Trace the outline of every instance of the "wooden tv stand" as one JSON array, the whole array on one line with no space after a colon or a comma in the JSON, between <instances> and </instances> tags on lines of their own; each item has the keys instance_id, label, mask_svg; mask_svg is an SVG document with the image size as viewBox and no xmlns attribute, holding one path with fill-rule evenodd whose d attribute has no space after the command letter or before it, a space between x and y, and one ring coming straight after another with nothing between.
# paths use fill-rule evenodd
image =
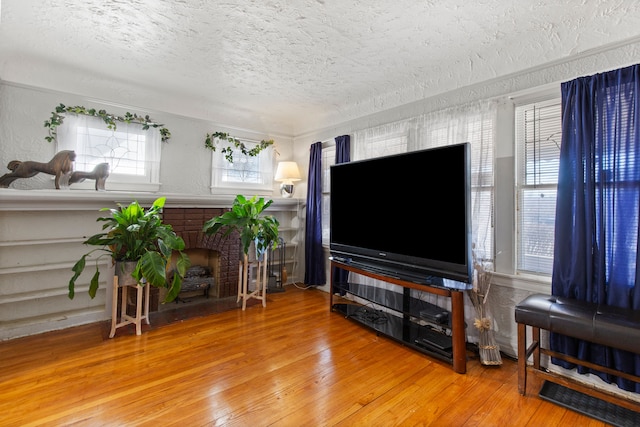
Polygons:
<instances>
[{"instance_id":1,"label":"wooden tv stand","mask_svg":"<svg viewBox=\"0 0 640 427\"><path fill-rule=\"evenodd\" d=\"M463 291L454 289L417 283L388 276L347 263L331 259L330 310L344 313L345 304L333 304L334 288L333 271L335 267L399 286L403 288L403 292L400 296L404 309L390 308L401 313L401 317L389 316L394 321L400 322L397 326L391 329L392 325L387 325L386 331L374 327L377 333L385 335L414 349L446 361L452 364L455 372L462 374L466 373L466 345ZM417 332L422 326L412 320L412 316L407 308L410 304L410 289L412 289L451 298L451 313L449 322L451 333L451 354L428 350L413 343ZM361 297L356 291L346 290L346 293ZM378 305L385 307L384 303L373 302ZM364 322L359 322L366 326L372 326ZM354 303L347 306L359 307Z\"/></svg>"}]
</instances>

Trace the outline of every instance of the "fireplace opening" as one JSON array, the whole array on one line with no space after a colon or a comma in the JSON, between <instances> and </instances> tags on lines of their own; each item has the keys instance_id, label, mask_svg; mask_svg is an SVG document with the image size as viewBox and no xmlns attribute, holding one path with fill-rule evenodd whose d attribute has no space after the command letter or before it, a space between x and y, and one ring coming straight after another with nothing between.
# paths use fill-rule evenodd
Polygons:
<instances>
[{"instance_id":1,"label":"fireplace opening","mask_svg":"<svg viewBox=\"0 0 640 427\"><path fill-rule=\"evenodd\" d=\"M183 281L182 290L172 304L160 304L159 310L168 309L176 309L175 304L186 303L195 303L204 302L210 299L220 299L220 252L208 249L194 248L196 249L187 249L183 252L190 257L191 264ZM161 288L159 296L160 301L164 300L167 290ZM170 270L169 277L174 273Z\"/></svg>"},{"instance_id":2,"label":"fireplace opening","mask_svg":"<svg viewBox=\"0 0 640 427\"><path fill-rule=\"evenodd\" d=\"M197 289L190 294L186 292L181 293L178 303L160 304L160 309L169 310L188 306L179 301L187 301L191 304L199 302L216 304L222 300L236 297L238 285L238 269L240 245L239 236L233 235L226 237L219 233L209 235L202 233L203 225L207 220L220 215L229 210L228 208L207 208L186 207L182 208L163 208L163 219L165 223L172 225L173 229L185 242L185 252L190 258L192 267L197 267L201 267L210 274L213 280L207 298L203 291ZM158 299L163 302L166 290L164 294Z\"/></svg>"}]
</instances>

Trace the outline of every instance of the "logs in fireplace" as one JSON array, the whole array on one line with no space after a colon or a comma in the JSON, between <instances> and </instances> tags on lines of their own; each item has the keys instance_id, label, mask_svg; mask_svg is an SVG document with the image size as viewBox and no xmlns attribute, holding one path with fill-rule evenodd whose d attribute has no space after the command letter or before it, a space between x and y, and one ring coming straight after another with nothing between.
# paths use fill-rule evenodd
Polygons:
<instances>
[{"instance_id":1,"label":"logs in fireplace","mask_svg":"<svg viewBox=\"0 0 640 427\"><path fill-rule=\"evenodd\" d=\"M200 266L196 265L189 268L186 273L182 284L181 291L175 301L178 302L186 302L184 298L187 294L191 295L198 292L202 292L202 295L209 299L209 292L215 281L215 280L209 268L205 266Z\"/></svg>"}]
</instances>

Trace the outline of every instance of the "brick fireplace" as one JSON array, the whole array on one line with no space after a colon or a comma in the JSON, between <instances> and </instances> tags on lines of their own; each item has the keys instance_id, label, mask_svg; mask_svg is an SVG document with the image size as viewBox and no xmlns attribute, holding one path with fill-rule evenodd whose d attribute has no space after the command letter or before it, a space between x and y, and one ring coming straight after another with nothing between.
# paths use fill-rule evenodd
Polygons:
<instances>
[{"instance_id":1,"label":"brick fireplace","mask_svg":"<svg viewBox=\"0 0 640 427\"><path fill-rule=\"evenodd\" d=\"M203 225L207 220L220 215L229 210L225 208L163 208L163 221L171 225L176 233L185 240L186 252L190 257L193 265L207 262L213 273L216 290L209 293L213 297L223 298L237 295L238 267L240 248L240 240L232 235L225 239L221 234L209 235L202 232Z\"/></svg>"}]
</instances>

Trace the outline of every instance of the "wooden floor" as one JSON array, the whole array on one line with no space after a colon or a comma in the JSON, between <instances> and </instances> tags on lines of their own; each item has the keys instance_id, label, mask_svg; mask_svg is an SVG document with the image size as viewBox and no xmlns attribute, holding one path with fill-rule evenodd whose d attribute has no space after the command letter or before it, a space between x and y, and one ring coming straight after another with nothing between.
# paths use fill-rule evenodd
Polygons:
<instances>
[{"instance_id":1,"label":"wooden floor","mask_svg":"<svg viewBox=\"0 0 640 427\"><path fill-rule=\"evenodd\" d=\"M540 385L533 380L527 397L518 395L516 363L506 358L500 367L485 367L471 351L466 374L456 374L448 365L381 337L328 309L328 294L317 290L302 290L290 285L285 292L269 294L267 308L255 304L243 311L236 309L180 321L149 329L140 336L125 328L119 329L114 339L108 339L109 323L104 322L0 343L0 426L303 426L602 426L606 424L539 399L536 394Z\"/></svg>"}]
</instances>

